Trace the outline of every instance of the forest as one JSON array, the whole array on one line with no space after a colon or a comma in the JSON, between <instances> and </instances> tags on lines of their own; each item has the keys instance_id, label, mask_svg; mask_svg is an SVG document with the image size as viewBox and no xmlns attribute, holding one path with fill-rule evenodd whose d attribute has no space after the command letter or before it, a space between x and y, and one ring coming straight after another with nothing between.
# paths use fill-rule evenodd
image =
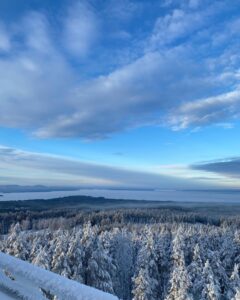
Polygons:
<instances>
[{"instance_id":1,"label":"forest","mask_svg":"<svg viewBox=\"0 0 240 300\"><path fill-rule=\"evenodd\" d=\"M186 300L190 299L203 300L227 299L234 300L240 299L240 280L239 276L240 258L240 220L237 207L228 206L221 208L211 206L211 209L189 208L179 205L169 207L164 206L157 208L115 208L98 210L94 209L90 210L76 209L66 211L60 210L56 211L52 210L43 212L23 210L14 221L14 212L2 221L0 247L2 251L77 281L113 294L124 300Z\"/></svg>"}]
</instances>

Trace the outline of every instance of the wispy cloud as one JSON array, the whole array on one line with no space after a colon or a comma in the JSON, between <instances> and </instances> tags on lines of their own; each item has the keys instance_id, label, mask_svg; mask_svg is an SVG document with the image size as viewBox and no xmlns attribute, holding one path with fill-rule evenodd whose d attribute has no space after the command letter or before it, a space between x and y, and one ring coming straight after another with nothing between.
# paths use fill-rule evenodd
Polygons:
<instances>
[{"instance_id":1,"label":"wispy cloud","mask_svg":"<svg viewBox=\"0 0 240 300\"><path fill-rule=\"evenodd\" d=\"M175 106L180 101L193 99L193 97L204 95L214 90L217 84L209 78L201 78L196 70L192 61L185 57L186 56L177 50L169 54L161 55L156 52L147 54L132 63L113 72L105 76L101 76L87 81L74 88L65 98L58 108L63 110L63 113L54 111L49 106L49 113L55 113L57 117L49 118L45 125L40 126L36 132L39 137L47 137L60 136L65 137L78 136L89 139L97 139L107 137L113 133L131 128L132 127L155 123L163 123L164 115ZM175 65L175 73L172 72L172 65ZM180 64L178 60L179 56L183 56ZM176 98L176 94L181 95L181 99ZM182 78L177 78L180 73Z\"/></svg>"},{"instance_id":2,"label":"wispy cloud","mask_svg":"<svg viewBox=\"0 0 240 300\"><path fill-rule=\"evenodd\" d=\"M239 119L240 115L240 89L234 90L234 91L223 94L217 96L204 99L184 104L177 109L170 118L169 121L173 128L177 130L187 128L191 126L195 126L197 127L216 123L220 125L224 126L228 123L222 123L229 120ZM226 127L229 128L229 126Z\"/></svg>"},{"instance_id":3,"label":"wispy cloud","mask_svg":"<svg viewBox=\"0 0 240 300\"><path fill-rule=\"evenodd\" d=\"M201 5L196 1L172 1L158 14L150 29L150 20L145 29L132 32L125 27L144 13L144 7L139 8L136 2L122 1L116 6L101 4L97 10L87 2L81 1L66 9L66 15L59 21L62 32L53 27L46 14L31 11L17 21L19 25L7 23L0 25L0 51L6 51L0 58L0 125L25 129L41 138L58 137L79 137L87 139L96 139L108 137L114 133L135 127L155 124L177 129L229 122L239 119L239 64L240 60L238 52L239 44L239 18L232 13L238 5L235 0L230 7L221 1L215 1L210 5ZM116 34L103 37L100 44L101 25L106 30L107 25L113 25L113 14L119 25L109 31ZM127 32L128 42L133 48L128 49L121 37L116 47L116 37L118 32ZM219 21L226 11L233 17L229 20ZM114 57L120 54L123 63L113 63ZM125 7L125 11L120 10L121 4ZM100 63L100 59L105 58L104 63ZM129 57L125 59L126 52Z\"/></svg>"},{"instance_id":4,"label":"wispy cloud","mask_svg":"<svg viewBox=\"0 0 240 300\"><path fill-rule=\"evenodd\" d=\"M135 15L145 7L140 2L138 3L134 1L128 0L120 0L118 1L110 0L104 10L106 15L107 15L114 20L118 19L122 22L128 22L132 19L133 19Z\"/></svg>"},{"instance_id":5,"label":"wispy cloud","mask_svg":"<svg viewBox=\"0 0 240 300\"><path fill-rule=\"evenodd\" d=\"M24 151L17 149L0 146L0 169L2 174L5 174L6 182L11 183L63 185L88 186L120 187L139 188L201 188L201 184L197 183L190 179L179 178L162 174L141 170L134 170L99 164L70 159L63 157ZM2 178L0 183L4 184L5 182Z\"/></svg>"},{"instance_id":6,"label":"wispy cloud","mask_svg":"<svg viewBox=\"0 0 240 300\"><path fill-rule=\"evenodd\" d=\"M63 45L74 55L78 57L86 57L92 49L96 40L100 33L99 25L100 23L94 10L89 3L85 1L79 2L69 8L67 16L64 22L64 30Z\"/></svg>"},{"instance_id":7,"label":"wispy cloud","mask_svg":"<svg viewBox=\"0 0 240 300\"><path fill-rule=\"evenodd\" d=\"M239 156L234 158L228 158L220 160L207 162L199 164L195 164L190 167L194 170L200 170L224 175L230 177L235 177L239 179L240 177L240 160Z\"/></svg>"},{"instance_id":8,"label":"wispy cloud","mask_svg":"<svg viewBox=\"0 0 240 300\"><path fill-rule=\"evenodd\" d=\"M5 27L6 26L3 26L0 22L0 54L2 50L2 52L5 52L9 51L11 47L11 43L9 35L8 36L7 31Z\"/></svg>"}]
</instances>

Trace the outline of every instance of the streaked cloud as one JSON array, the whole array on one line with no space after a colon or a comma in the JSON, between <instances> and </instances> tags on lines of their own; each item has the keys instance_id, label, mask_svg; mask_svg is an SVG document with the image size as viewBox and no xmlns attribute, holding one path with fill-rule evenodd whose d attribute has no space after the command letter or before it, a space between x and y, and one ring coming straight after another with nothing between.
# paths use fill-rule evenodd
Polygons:
<instances>
[{"instance_id":1,"label":"streaked cloud","mask_svg":"<svg viewBox=\"0 0 240 300\"><path fill-rule=\"evenodd\" d=\"M206 162L199 164L195 164L191 166L193 170L199 170L224 175L230 177L240 178L240 160L239 156L234 158L228 158L220 160L214 161Z\"/></svg>"},{"instance_id":2,"label":"streaked cloud","mask_svg":"<svg viewBox=\"0 0 240 300\"><path fill-rule=\"evenodd\" d=\"M210 187L206 184L202 185L194 180L181 178L144 170L138 170L116 167L108 165L103 165L91 162L84 162L79 160L75 160L64 157L56 156L25 151L8 147L0 146L0 169L2 174L4 174L5 180L1 179L2 184L8 183L12 181L18 184L45 184L50 185L93 186L135 188L185 188L203 188Z\"/></svg>"},{"instance_id":3,"label":"streaked cloud","mask_svg":"<svg viewBox=\"0 0 240 300\"><path fill-rule=\"evenodd\" d=\"M92 49L100 31L99 26L99 22L96 14L90 4L86 1L82 2L78 1L76 4L69 8L67 16L64 22L64 28L63 45L74 55L78 57L86 57L87 55Z\"/></svg>"},{"instance_id":4,"label":"streaked cloud","mask_svg":"<svg viewBox=\"0 0 240 300\"><path fill-rule=\"evenodd\" d=\"M184 129L192 126L196 126L196 127L213 124L217 123L217 124L226 128L231 128L226 121L230 120L239 119L240 115L240 89L233 90L235 91L204 99L201 99L196 101L184 104L177 109L170 118L169 122L173 127L176 130Z\"/></svg>"},{"instance_id":5,"label":"streaked cloud","mask_svg":"<svg viewBox=\"0 0 240 300\"><path fill-rule=\"evenodd\" d=\"M9 35L8 36L7 31L5 27L6 26L3 26L0 22L0 54L2 50L4 52L5 52L9 51L11 47L11 43Z\"/></svg>"},{"instance_id":6,"label":"streaked cloud","mask_svg":"<svg viewBox=\"0 0 240 300\"><path fill-rule=\"evenodd\" d=\"M78 137L86 139L100 139L108 137L115 133L141 126L153 125L164 126L175 129L182 129L223 123L228 124L239 119L239 67L240 59L238 51L239 45L239 17L234 14L239 3L235 0L230 7L223 1L216 1L204 5L196 1L172 1L165 3L164 10L157 11L161 6L156 6L156 16L143 26L142 30L137 30L135 25L126 27L137 18L144 16L144 4L125 0L116 5L92 4L86 1L80 1L66 8L65 15L58 20L61 30L55 27L47 14L42 12L27 12L20 20L0 25L0 49L8 53L0 56L0 126L24 129L40 138L63 137ZM106 30L109 25L110 36L98 38L101 34L101 26ZM219 21L226 12L233 17L228 20ZM127 39L119 38L117 44L116 39L119 33L126 33Z\"/></svg>"}]
</instances>

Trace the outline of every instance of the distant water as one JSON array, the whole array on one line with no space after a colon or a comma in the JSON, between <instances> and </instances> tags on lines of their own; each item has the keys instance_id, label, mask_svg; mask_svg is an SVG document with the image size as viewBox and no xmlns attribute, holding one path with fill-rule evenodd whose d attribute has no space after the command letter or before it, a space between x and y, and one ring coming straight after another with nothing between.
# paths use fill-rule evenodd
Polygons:
<instances>
[{"instance_id":1,"label":"distant water","mask_svg":"<svg viewBox=\"0 0 240 300\"><path fill-rule=\"evenodd\" d=\"M40 192L5 193L1 193L0 201L21 200L44 199L48 199L61 197L68 196L80 195L97 196L95 197L101 196L106 198L119 199L146 200L169 201L179 201L214 202L240 202L240 192L222 191L189 191L167 190L138 191L136 190L118 190L96 189L80 189L82 190L68 191L62 191Z\"/></svg>"}]
</instances>

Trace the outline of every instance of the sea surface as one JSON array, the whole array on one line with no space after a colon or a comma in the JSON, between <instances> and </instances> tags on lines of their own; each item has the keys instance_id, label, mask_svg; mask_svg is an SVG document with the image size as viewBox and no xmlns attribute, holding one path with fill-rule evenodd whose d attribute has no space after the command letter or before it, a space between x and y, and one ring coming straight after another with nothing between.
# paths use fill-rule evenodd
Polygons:
<instances>
[{"instance_id":1,"label":"sea surface","mask_svg":"<svg viewBox=\"0 0 240 300\"><path fill-rule=\"evenodd\" d=\"M183 190L146 190L119 190L97 189L80 189L82 190L66 191L36 192L7 193L0 193L0 201L22 200L45 199L49 199L63 197L67 196L82 195L94 196L99 197L101 196L106 198L119 199L144 200L170 201L211 202L240 202L240 191L232 191L228 190L218 191L220 190L215 191Z\"/></svg>"}]
</instances>

